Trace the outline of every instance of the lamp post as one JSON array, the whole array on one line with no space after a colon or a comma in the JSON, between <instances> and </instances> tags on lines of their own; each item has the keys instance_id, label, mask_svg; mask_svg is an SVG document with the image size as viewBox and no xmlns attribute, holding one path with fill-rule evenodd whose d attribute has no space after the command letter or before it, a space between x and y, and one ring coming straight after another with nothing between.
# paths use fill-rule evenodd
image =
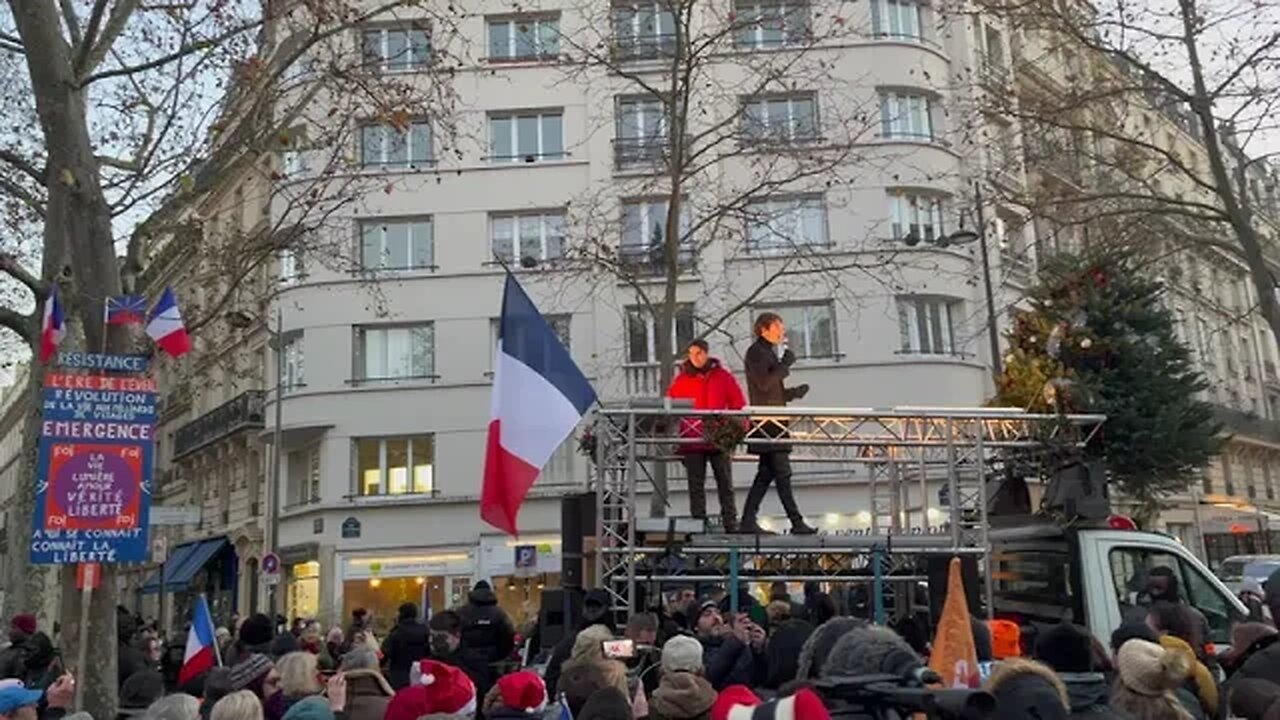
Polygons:
<instances>
[{"instance_id":1,"label":"lamp post","mask_svg":"<svg viewBox=\"0 0 1280 720\"><path fill-rule=\"evenodd\" d=\"M989 254L985 232L985 218L981 188L976 180L973 185L976 224L977 230L968 230L962 227L955 232L929 242L941 248L978 242L987 311L987 331L990 348L992 376L997 383L1002 372L996 312ZM919 245L920 239L911 234L903 241L909 246Z\"/></svg>"}]
</instances>

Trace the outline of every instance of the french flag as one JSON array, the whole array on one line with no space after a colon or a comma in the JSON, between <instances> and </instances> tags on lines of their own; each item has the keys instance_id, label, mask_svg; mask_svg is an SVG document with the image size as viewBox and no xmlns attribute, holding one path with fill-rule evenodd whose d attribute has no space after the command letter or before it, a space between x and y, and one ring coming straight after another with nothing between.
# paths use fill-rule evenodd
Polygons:
<instances>
[{"instance_id":1,"label":"french flag","mask_svg":"<svg viewBox=\"0 0 1280 720\"><path fill-rule=\"evenodd\" d=\"M192 350L192 343L186 330L173 292L170 287L166 287L159 300L153 308L145 329L147 335L153 339L159 347L172 357L178 357Z\"/></svg>"},{"instance_id":2,"label":"french flag","mask_svg":"<svg viewBox=\"0 0 1280 720\"><path fill-rule=\"evenodd\" d=\"M65 336L66 330L63 309L57 291L57 286L51 284L48 298L46 299L43 312L39 355L40 363L47 363L54 354L58 346Z\"/></svg>"},{"instance_id":3,"label":"french flag","mask_svg":"<svg viewBox=\"0 0 1280 720\"><path fill-rule=\"evenodd\" d=\"M513 275L507 274L498 335L480 512L482 520L511 535L517 535L517 513L529 490L555 450L570 436L580 420L596 399L596 393L548 324Z\"/></svg>"},{"instance_id":4,"label":"french flag","mask_svg":"<svg viewBox=\"0 0 1280 720\"><path fill-rule=\"evenodd\" d=\"M197 677L213 667L216 661L220 664L215 643L215 628L205 596L201 594L197 598L193 612L192 623L186 645L183 664L179 671L178 682L180 686Z\"/></svg>"}]
</instances>

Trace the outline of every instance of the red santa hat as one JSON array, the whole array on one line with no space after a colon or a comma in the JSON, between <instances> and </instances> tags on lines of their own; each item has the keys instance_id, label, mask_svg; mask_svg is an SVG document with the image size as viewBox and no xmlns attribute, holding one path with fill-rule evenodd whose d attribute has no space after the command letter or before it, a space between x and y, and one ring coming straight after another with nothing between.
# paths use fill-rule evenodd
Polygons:
<instances>
[{"instance_id":1,"label":"red santa hat","mask_svg":"<svg viewBox=\"0 0 1280 720\"><path fill-rule=\"evenodd\" d=\"M536 672L528 671L521 671L503 676L496 683L500 694L502 705L509 708L522 710L531 715L541 714L546 708L548 702L546 686L543 680Z\"/></svg>"},{"instance_id":2,"label":"red santa hat","mask_svg":"<svg viewBox=\"0 0 1280 720\"><path fill-rule=\"evenodd\" d=\"M423 698L425 706L423 714L441 713L448 714L474 714L477 706L476 690L474 684L464 672L453 666L427 659L419 662L416 666L418 671L415 683L424 688Z\"/></svg>"},{"instance_id":3,"label":"red santa hat","mask_svg":"<svg viewBox=\"0 0 1280 720\"><path fill-rule=\"evenodd\" d=\"M811 690L801 689L796 694L764 703L748 687L738 685L727 688L719 694L710 714L711 720L830 720L831 716L819 696Z\"/></svg>"}]
</instances>

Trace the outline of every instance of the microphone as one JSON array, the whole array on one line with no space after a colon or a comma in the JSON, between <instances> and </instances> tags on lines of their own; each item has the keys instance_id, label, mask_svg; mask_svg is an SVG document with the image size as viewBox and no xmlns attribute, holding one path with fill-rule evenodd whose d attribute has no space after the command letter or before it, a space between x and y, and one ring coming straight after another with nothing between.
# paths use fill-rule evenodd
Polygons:
<instances>
[{"instance_id":1,"label":"microphone","mask_svg":"<svg viewBox=\"0 0 1280 720\"><path fill-rule=\"evenodd\" d=\"M921 659L903 639L890 629L870 625L854 628L845 633L836 644L823 667L823 675L859 676L876 675L890 675L922 684L941 682L940 678L926 667Z\"/></svg>"}]
</instances>

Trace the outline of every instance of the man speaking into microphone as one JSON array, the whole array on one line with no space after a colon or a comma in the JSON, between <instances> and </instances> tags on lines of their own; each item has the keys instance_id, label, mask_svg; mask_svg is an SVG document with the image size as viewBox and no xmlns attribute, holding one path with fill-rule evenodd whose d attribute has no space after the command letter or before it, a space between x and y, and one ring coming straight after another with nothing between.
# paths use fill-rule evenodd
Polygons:
<instances>
[{"instance_id":1,"label":"man speaking into microphone","mask_svg":"<svg viewBox=\"0 0 1280 720\"><path fill-rule=\"evenodd\" d=\"M784 406L788 401L804 398L810 387L806 383L789 388L783 384L795 359L794 353L785 346L785 327L781 316L771 312L763 312L756 318L753 328L755 340L745 353L745 373L747 378L749 402L754 406ZM759 456L758 469L746 501L740 526L740 533L761 533L756 520L759 507L771 483L776 484L778 495L791 524L791 535L808 535L816 533L815 529L806 524L795 500L791 485L790 446L776 442L762 443L748 443L748 450ZM786 420L775 419L763 422L750 436L775 440L788 437Z\"/></svg>"}]
</instances>

